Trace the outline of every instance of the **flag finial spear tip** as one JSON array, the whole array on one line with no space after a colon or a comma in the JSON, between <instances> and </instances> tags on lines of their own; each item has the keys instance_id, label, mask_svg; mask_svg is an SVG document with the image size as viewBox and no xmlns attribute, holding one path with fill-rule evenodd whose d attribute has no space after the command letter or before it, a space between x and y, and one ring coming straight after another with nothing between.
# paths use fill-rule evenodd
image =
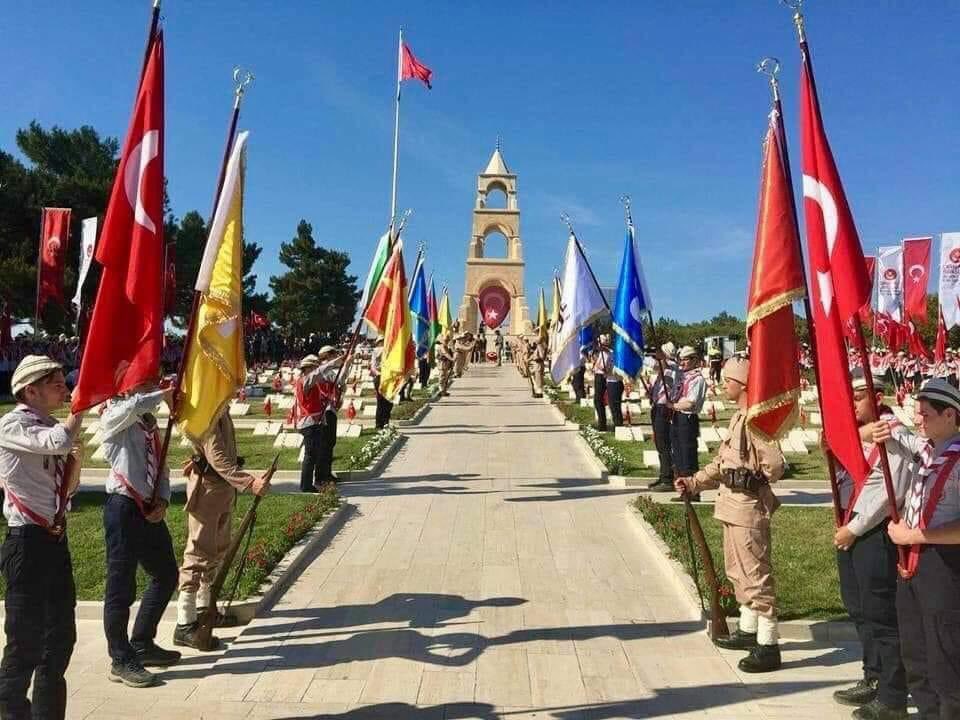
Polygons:
<instances>
[{"instance_id":1,"label":"flag finial spear tip","mask_svg":"<svg viewBox=\"0 0 960 720\"><path fill-rule=\"evenodd\" d=\"M766 75L769 79L774 102L779 101L779 86L777 77L781 68L780 62L777 58L768 56L763 58L756 66L756 71L761 74Z\"/></svg>"},{"instance_id":2,"label":"flag finial spear tip","mask_svg":"<svg viewBox=\"0 0 960 720\"><path fill-rule=\"evenodd\" d=\"M781 4L794 11L793 19L798 33L799 41L802 43L806 42L804 27L804 21L802 11L803 0L780 0Z\"/></svg>"}]
</instances>

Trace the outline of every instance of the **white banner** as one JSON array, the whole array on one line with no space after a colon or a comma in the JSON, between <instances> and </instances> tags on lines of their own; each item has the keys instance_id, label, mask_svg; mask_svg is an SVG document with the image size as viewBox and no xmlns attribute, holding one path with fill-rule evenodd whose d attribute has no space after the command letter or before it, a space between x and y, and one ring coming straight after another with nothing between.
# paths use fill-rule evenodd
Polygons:
<instances>
[{"instance_id":1,"label":"white banner","mask_svg":"<svg viewBox=\"0 0 960 720\"><path fill-rule=\"evenodd\" d=\"M954 232L941 234L941 255L939 289L939 300L947 330L960 323L960 233Z\"/></svg>"},{"instance_id":2,"label":"white banner","mask_svg":"<svg viewBox=\"0 0 960 720\"><path fill-rule=\"evenodd\" d=\"M885 314L897 322L903 322L903 254L902 245L882 247L878 248L876 286L877 290L877 312Z\"/></svg>"},{"instance_id":3,"label":"white banner","mask_svg":"<svg viewBox=\"0 0 960 720\"><path fill-rule=\"evenodd\" d=\"M78 314L80 312L81 300L81 291L93 257L97 235L97 229L98 221L97 217L83 219L82 225L79 272L76 291L75 295L72 302L76 307Z\"/></svg>"}]
</instances>

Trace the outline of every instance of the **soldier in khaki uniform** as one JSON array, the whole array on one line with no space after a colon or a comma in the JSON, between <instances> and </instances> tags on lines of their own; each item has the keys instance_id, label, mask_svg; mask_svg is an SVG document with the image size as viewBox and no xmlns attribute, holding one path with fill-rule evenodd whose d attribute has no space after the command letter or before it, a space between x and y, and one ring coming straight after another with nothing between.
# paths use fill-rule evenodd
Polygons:
<instances>
[{"instance_id":1,"label":"soldier in khaki uniform","mask_svg":"<svg viewBox=\"0 0 960 720\"><path fill-rule=\"evenodd\" d=\"M545 367L547 358L547 350L545 342L538 339L531 341L528 345L528 354L533 398L539 398L543 397Z\"/></svg>"},{"instance_id":2,"label":"soldier in khaki uniform","mask_svg":"<svg viewBox=\"0 0 960 720\"><path fill-rule=\"evenodd\" d=\"M474 347L475 341L472 333L468 332L464 332L456 337L455 344L455 354L454 373L455 377L461 377L467 365L471 353Z\"/></svg>"},{"instance_id":3,"label":"soldier in khaki uniform","mask_svg":"<svg viewBox=\"0 0 960 720\"><path fill-rule=\"evenodd\" d=\"M448 332L441 336L436 349L436 356L439 367L439 380L440 390L442 395L449 395L449 388L451 383L455 357L452 337Z\"/></svg>"},{"instance_id":4,"label":"soldier in khaki uniform","mask_svg":"<svg viewBox=\"0 0 960 720\"><path fill-rule=\"evenodd\" d=\"M713 516L722 523L725 566L726 574L733 584L740 607L740 621L737 631L729 637L717 641L718 646L730 649L749 649L751 653L740 661L739 668L745 672L766 672L779 669L781 662L778 640L776 606L771 559L770 517L780 504L769 485L783 476L784 457L776 444L765 442L746 426L746 387L750 361L735 357L725 363L723 374L727 398L739 406L729 423L729 437L721 444L714 460L693 476L676 478L676 490L693 494L720 487Z\"/></svg>"},{"instance_id":5,"label":"soldier in khaki uniform","mask_svg":"<svg viewBox=\"0 0 960 720\"><path fill-rule=\"evenodd\" d=\"M265 476L257 477L242 470L242 459L238 457L234 426L227 409L224 409L210 434L184 469L187 480L187 540L180 571L176 629L174 633L174 645L197 648L198 606L207 607L212 600L210 593L212 583L223 557L231 543L231 523L233 506L236 493L248 490L257 495L265 495L269 488L269 478ZM219 645L214 637L214 649Z\"/></svg>"}]
</instances>

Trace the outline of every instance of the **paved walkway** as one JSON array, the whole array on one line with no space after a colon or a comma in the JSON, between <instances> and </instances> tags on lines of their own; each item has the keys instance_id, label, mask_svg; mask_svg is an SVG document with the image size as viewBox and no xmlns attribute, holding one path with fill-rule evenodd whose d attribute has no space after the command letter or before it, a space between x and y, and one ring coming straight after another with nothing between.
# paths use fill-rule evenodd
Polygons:
<instances>
[{"instance_id":1,"label":"paved walkway","mask_svg":"<svg viewBox=\"0 0 960 720\"><path fill-rule=\"evenodd\" d=\"M849 718L849 711L833 704L829 692L858 675L855 650L786 642L784 671L759 677L742 676L735 670L739 653L718 653L654 569L649 552L625 517L625 505L634 492L601 485L572 444L571 430L559 425L548 406L530 399L528 387L511 368L475 368L456 384L452 395L433 407L380 480L344 484L345 495L358 510L269 615L245 628L222 658L191 656L164 674L164 686L138 691L109 684L104 678L103 642L94 623L84 623L78 661L71 669L71 718L379 718L423 720L557 718L563 720L628 718L801 719Z\"/></svg>"}]
</instances>

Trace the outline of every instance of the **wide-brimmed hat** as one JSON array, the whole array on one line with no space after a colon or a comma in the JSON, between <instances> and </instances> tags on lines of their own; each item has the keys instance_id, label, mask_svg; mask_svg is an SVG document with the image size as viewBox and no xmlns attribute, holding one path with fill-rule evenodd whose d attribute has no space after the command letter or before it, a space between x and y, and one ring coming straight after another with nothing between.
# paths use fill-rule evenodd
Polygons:
<instances>
[{"instance_id":1,"label":"wide-brimmed hat","mask_svg":"<svg viewBox=\"0 0 960 720\"><path fill-rule=\"evenodd\" d=\"M338 351L332 346L328 345L324 345L319 351L318 355L321 356L335 353Z\"/></svg>"},{"instance_id":2,"label":"wide-brimmed hat","mask_svg":"<svg viewBox=\"0 0 960 720\"><path fill-rule=\"evenodd\" d=\"M697 358L698 356L696 351L693 347L689 346L685 346L680 349L679 354L679 359Z\"/></svg>"},{"instance_id":3,"label":"wide-brimmed hat","mask_svg":"<svg viewBox=\"0 0 960 720\"><path fill-rule=\"evenodd\" d=\"M309 367L314 367L318 366L320 362L318 356L313 354L309 354L300 361L299 367L302 369Z\"/></svg>"},{"instance_id":4,"label":"wide-brimmed hat","mask_svg":"<svg viewBox=\"0 0 960 720\"><path fill-rule=\"evenodd\" d=\"M55 371L62 370L62 365L46 355L27 355L19 364L13 374L11 381L11 391L14 396L23 389Z\"/></svg>"}]
</instances>

